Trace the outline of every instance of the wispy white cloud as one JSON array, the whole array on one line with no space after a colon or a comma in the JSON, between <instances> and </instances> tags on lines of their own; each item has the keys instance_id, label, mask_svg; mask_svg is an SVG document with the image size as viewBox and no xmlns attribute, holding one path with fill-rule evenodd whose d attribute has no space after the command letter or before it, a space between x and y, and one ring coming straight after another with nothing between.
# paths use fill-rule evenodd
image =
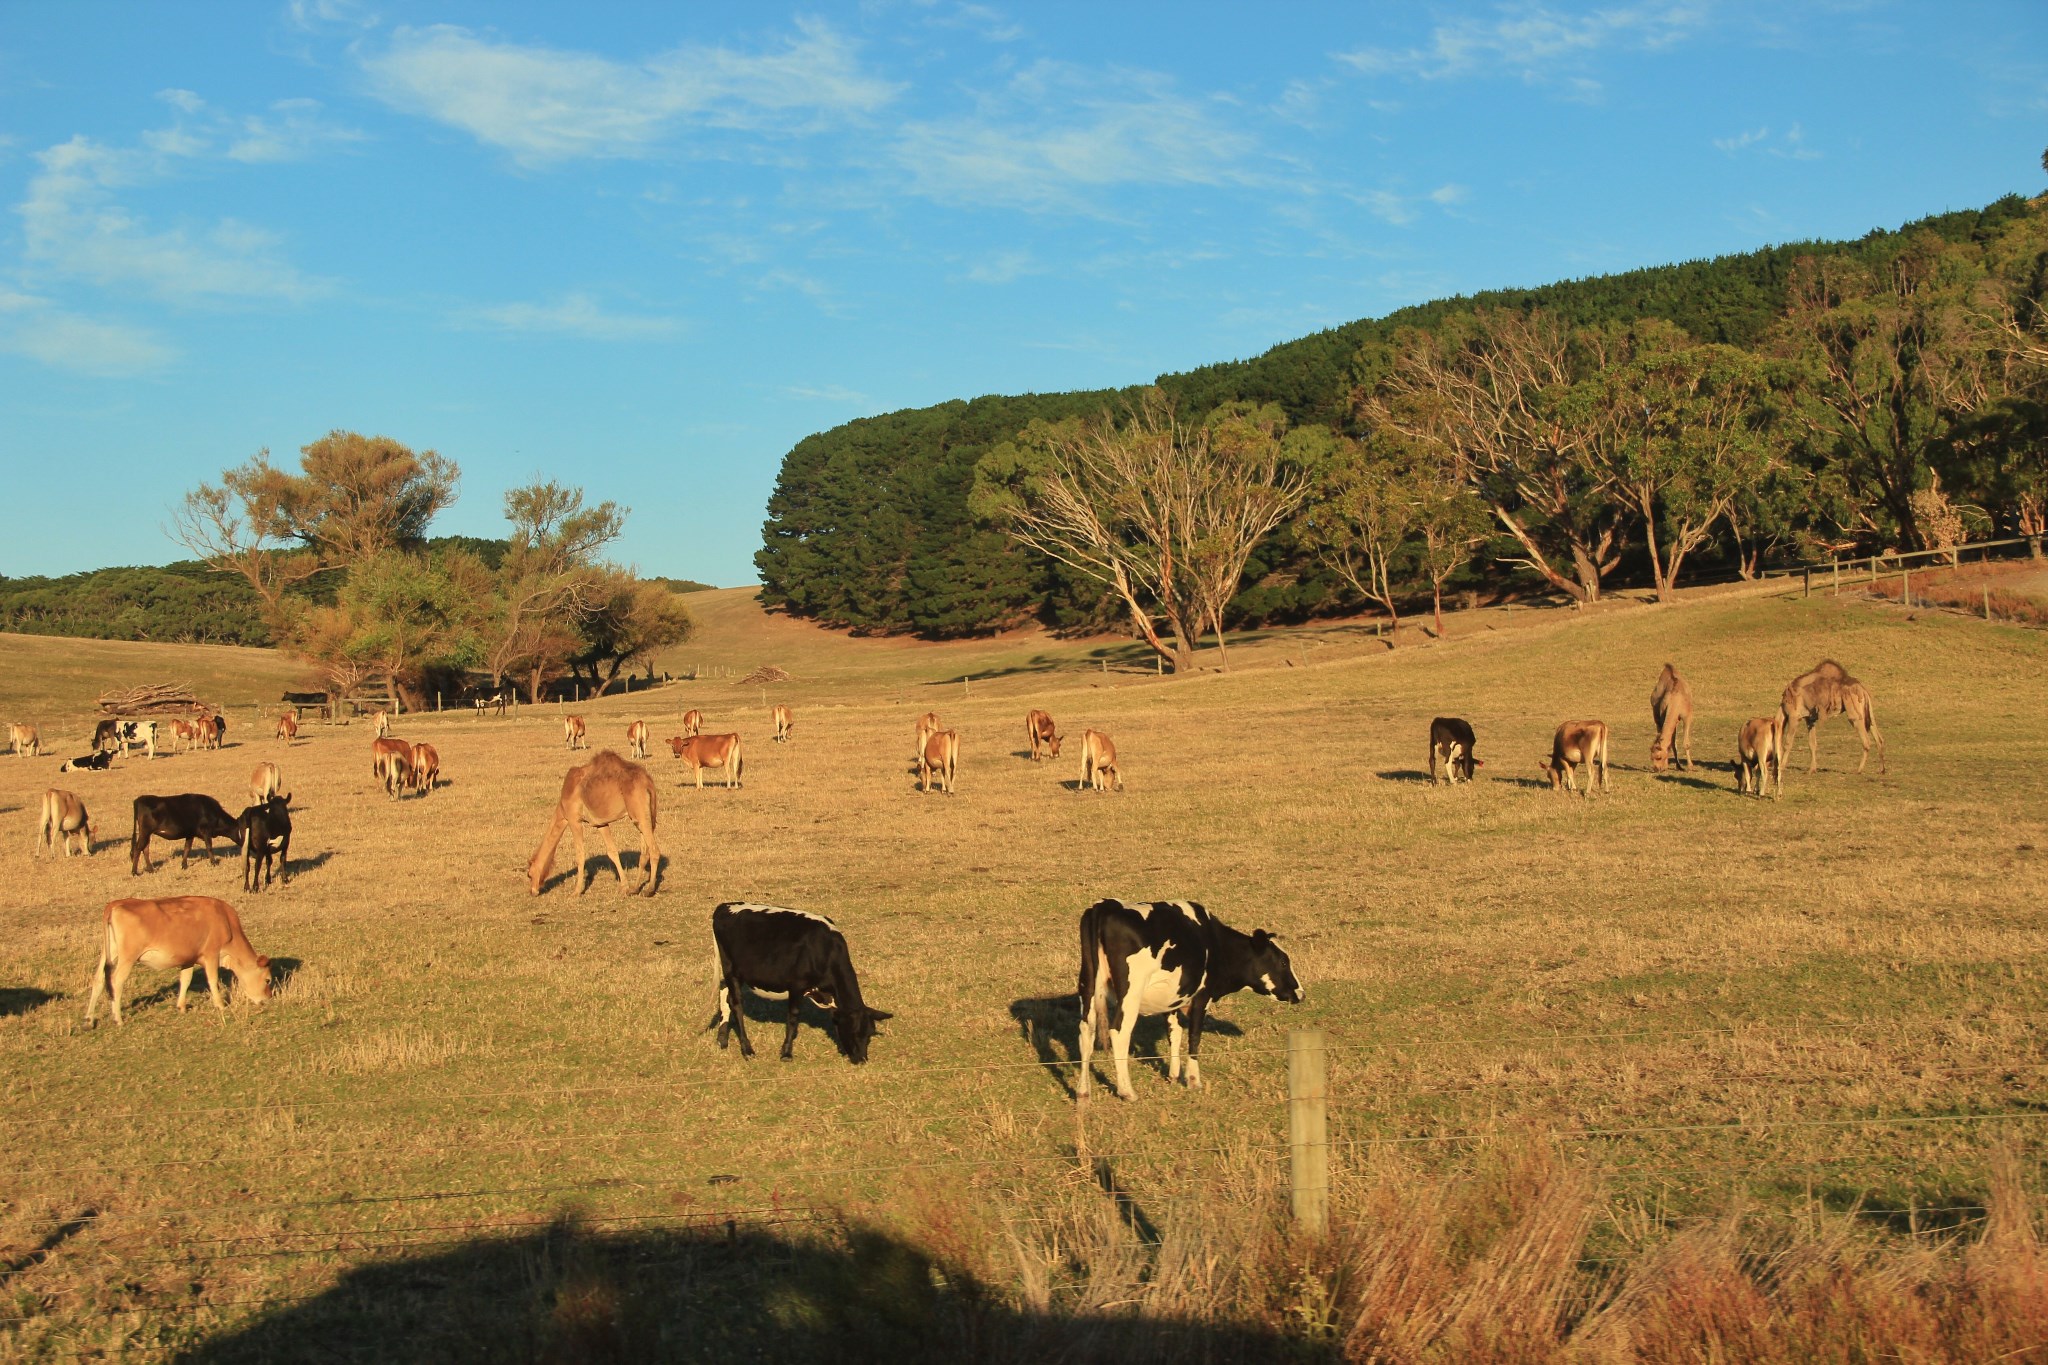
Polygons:
<instances>
[{"instance_id":1,"label":"wispy white cloud","mask_svg":"<svg viewBox=\"0 0 2048 1365\"><path fill-rule=\"evenodd\" d=\"M1257 141L1218 115L1216 103L1181 94L1167 78L1146 72L1103 72L1043 61L1015 75L1004 87L985 96L973 116L905 123L898 136L894 154L914 192L943 203L1020 208L1033 211L1101 211L1100 192L1119 186L1214 186L1251 183L1256 177L1249 168Z\"/></svg>"},{"instance_id":2,"label":"wispy white cloud","mask_svg":"<svg viewBox=\"0 0 2048 1365\"><path fill-rule=\"evenodd\" d=\"M1657 0L1578 13L1561 13L1541 5L1505 7L1490 17L1465 17L1436 26L1423 44L1399 49L1371 47L1335 54L1339 61L1363 73L1435 80L1505 72L1536 84L1552 84L1572 98L1590 99L1599 96L1599 82L1573 69L1603 49L1660 50L1683 42L1705 25L1706 6L1677 0Z\"/></svg>"},{"instance_id":3,"label":"wispy white cloud","mask_svg":"<svg viewBox=\"0 0 2048 1365\"><path fill-rule=\"evenodd\" d=\"M871 403L867 395L838 385L828 385L822 387L800 386L788 386L782 390L787 396L807 401L817 401L847 406L866 407Z\"/></svg>"},{"instance_id":4,"label":"wispy white cloud","mask_svg":"<svg viewBox=\"0 0 2048 1365\"><path fill-rule=\"evenodd\" d=\"M987 258L973 262L963 273L962 278L974 283L997 285L1010 283L1025 276L1043 273L1045 268L1028 250L1012 250L997 253Z\"/></svg>"},{"instance_id":5,"label":"wispy white cloud","mask_svg":"<svg viewBox=\"0 0 2048 1365\"><path fill-rule=\"evenodd\" d=\"M517 302L467 309L451 320L459 327L487 329L513 333L547 334L610 342L663 340L678 335L682 325L673 318L607 312L591 295L573 291L549 303Z\"/></svg>"},{"instance_id":6,"label":"wispy white cloud","mask_svg":"<svg viewBox=\"0 0 2048 1365\"><path fill-rule=\"evenodd\" d=\"M264 299L302 301L327 291L327 282L308 277L281 257L279 239L262 228L225 217L204 228L155 229L120 202L118 193L172 178L180 161L204 154L173 135L130 149L110 147L80 135L35 155L39 167L16 209L23 226L24 260L30 267L108 287L138 287L160 297L179 302Z\"/></svg>"},{"instance_id":7,"label":"wispy white cloud","mask_svg":"<svg viewBox=\"0 0 2048 1365\"><path fill-rule=\"evenodd\" d=\"M1781 134L1774 135L1768 126L1742 132L1727 138L1712 139L1715 148L1731 156L1751 151L1781 159L1804 161L1821 159L1822 153L1807 145L1801 125L1795 123Z\"/></svg>"},{"instance_id":8,"label":"wispy white cloud","mask_svg":"<svg viewBox=\"0 0 2048 1365\"><path fill-rule=\"evenodd\" d=\"M725 47L683 46L641 61L625 62L590 53L507 42L453 26L398 29L385 46L360 58L376 95L395 108L440 120L535 166L579 158L628 158L652 155L688 127L781 132L803 131L872 112L893 100L899 88L862 70L852 43L821 23L804 23L774 51L744 52Z\"/></svg>"},{"instance_id":9,"label":"wispy white cloud","mask_svg":"<svg viewBox=\"0 0 2048 1365\"><path fill-rule=\"evenodd\" d=\"M176 358L176 352L142 328L95 319L57 309L47 299L0 289L0 350L20 354L50 367L101 377L126 377L160 370Z\"/></svg>"},{"instance_id":10,"label":"wispy white cloud","mask_svg":"<svg viewBox=\"0 0 2048 1365\"><path fill-rule=\"evenodd\" d=\"M933 3L928 1L922 5L927 11L925 22L933 27L969 30L986 41L997 43L1011 43L1023 37L1026 29L1008 15L993 6L957 0L947 3Z\"/></svg>"},{"instance_id":11,"label":"wispy white cloud","mask_svg":"<svg viewBox=\"0 0 2048 1365\"><path fill-rule=\"evenodd\" d=\"M1418 220L1425 206L1433 205L1440 209L1452 207L1465 201L1470 196L1467 187L1452 183L1447 183L1432 190L1418 194L1406 194L1384 189L1375 189L1350 192L1349 197L1381 220L1395 226L1406 226Z\"/></svg>"}]
</instances>

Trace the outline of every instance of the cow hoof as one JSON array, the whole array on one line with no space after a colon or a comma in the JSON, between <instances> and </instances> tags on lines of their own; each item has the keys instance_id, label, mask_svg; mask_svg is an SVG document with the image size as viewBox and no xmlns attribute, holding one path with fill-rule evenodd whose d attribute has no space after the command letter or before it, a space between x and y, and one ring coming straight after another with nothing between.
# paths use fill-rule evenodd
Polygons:
<instances>
[{"instance_id":1,"label":"cow hoof","mask_svg":"<svg viewBox=\"0 0 2048 1365\"><path fill-rule=\"evenodd\" d=\"M1135 1101L1136 1097L1134 1091L1126 1088L1119 1088L1117 1094L1119 1099L1127 1101Z\"/></svg>"}]
</instances>

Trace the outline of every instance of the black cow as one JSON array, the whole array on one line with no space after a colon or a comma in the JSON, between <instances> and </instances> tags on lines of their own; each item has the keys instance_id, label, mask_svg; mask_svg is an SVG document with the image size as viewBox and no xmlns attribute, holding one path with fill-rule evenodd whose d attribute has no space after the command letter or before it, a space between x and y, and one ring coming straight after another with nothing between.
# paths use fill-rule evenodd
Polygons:
<instances>
[{"instance_id":1,"label":"black cow","mask_svg":"<svg viewBox=\"0 0 2048 1365\"><path fill-rule=\"evenodd\" d=\"M147 863L153 871L155 864L148 859L148 847L152 837L185 841L181 866L187 868L194 839L205 839L209 863L215 862L214 839L224 837L240 842L240 823L210 796L189 793L173 796L141 795L134 799L131 844L131 875L137 875L139 862Z\"/></svg>"},{"instance_id":2,"label":"black cow","mask_svg":"<svg viewBox=\"0 0 2048 1365\"><path fill-rule=\"evenodd\" d=\"M263 869L262 884L269 884L275 871L288 884L288 852L292 829L289 811L290 793L273 795L261 803L247 807L236 821L240 834L243 853L243 875L245 891L260 891L256 871L259 866Z\"/></svg>"},{"instance_id":3,"label":"black cow","mask_svg":"<svg viewBox=\"0 0 2048 1365\"><path fill-rule=\"evenodd\" d=\"M1470 782L1474 777L1474 769L1485 764L1474 756L1475 737L1471 725L1461 718L1436 717L1431 721L1428 771L1432 783L1447 781L1454 786L1459 780Z\"/></svg>"},{"instance_id":4,"label":"black cow","mask_svg":"<svg viewBox=\"0 0 2048 1365\"><path fill-rule=\"evenodd\" d=\"M743 1057L754 1056L744 1025L742 986L768 996L788 996L788 1022L781 1058L791 1060L797 1034L799 1001L805 997L831 1013L838 1047L853 1064L864 1064L876 1023L893 1015L865 1005L843 935L824 916L778 907L746 903L722 903L713 908L712 923L719 992L717 1012L706 1027L718 1027L717 1042L722 1049L736 1032Z\"/></svg>"},{"instance_id":5,"label":"black cow","mask_svg":"<svg viewBox=\"0 0 2048 1365\"><path fill-rule=\"evenodd\" d=\"M1169 1078L1180 1079L1183 1030L1186 1034L1186 1085L1200 1087L1198 1048L1206 1010L1212 1001L1245 988L1295 1004L1306 994L1293 973L1288 956L1263 928L1247 935L1212 917L1200 903L1189 901L1127 903L1105 898L1084 912L1081 919L1079 1071L1076 1096L1087 1097L1091 1086L1090 1062L1093 1048L1112 1042L1118 1095L1134 1099L1128 1068L1130 1041L1140 1015L1167 1013L1170 1033ZM1113 1035L1109 1029L1112 1004L1119 1015Z\"/></svg>"},{"instance_id":6,"label":"black cow","mask_svg":"<svg viewBox=\"0 0 2048 1365\"><path fill-rule=\"evenodd\" d=\"M93 753L68 760L60 767L60 772L84 771L82 770L105 771L109 769L114 756L113 751L97 751Z\"/></svg>"}]
</instances>

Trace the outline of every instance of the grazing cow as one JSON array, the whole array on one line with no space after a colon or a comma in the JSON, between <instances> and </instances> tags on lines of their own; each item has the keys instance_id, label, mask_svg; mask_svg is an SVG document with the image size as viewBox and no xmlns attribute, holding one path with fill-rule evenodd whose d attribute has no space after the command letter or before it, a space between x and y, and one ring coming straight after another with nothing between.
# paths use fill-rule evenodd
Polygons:
<instances>
[{"instance_id":1,"label":"grazing cow","mask_svg":"<svg viewBox=\"0 0 2048 1365\"><path fill-rule=\"evenodd\" d=\"M196 724L180 720L172 720L170 724L171 730L171 745L174 751L185 750L197 746L199 734Z\"/></svg>"},{"instance_id":2,"label":"grazing cow","mask_svg":"<svg viewBox=\"0 0 2048 1365\"><path fill-rule=\"evenodd\" d=\"M431 744L421 742L412 744L409 755L409 787L424 788L426 793L431 793L437 787L439 770L438 752Z\"/></svg>"},{"instance_id":3,"label":"grazing cow","mask_svg":"<svg viewBox=\"0 0 2048 1365\"><path fill-rule=\"evenodd\" d=\"M921 791L928 792L933 781L937 781L942 792L952 795L957 767L958 735L956 730L946 729L933 732L926 740L919 759L919 782Z\"/></svg>"},{"instance_id":4,"label":"grazing cow","mask_svg":"<svg viewBox=\"0 0 2048 1365\"><path fill-rule=\"evenodd\" d=\"M223 715L213 714L201 715L200 721L202 746L209 749L217 750L222 746L227 722Z\"/></svg>"},{"instance_id":5,"label":"grazing cow","mask_svg":"<svg viewBox=\"0 0 2048 1365\"><path fill-rule=\"evenodd\" d=\"M684 712L681 718L681 737L686 738L693 738L700 734L702 729L703 719L701 711L693 708Z\"/></svg>"},{"instance_id":6,"label":"grazing cow","mask_svg":"<svg viewBox=\"0 0 2048 1365\"><path fill-rule=\"evenodd\" d=\"M1600 790L1607 791L1609 732L1603 721L1564 721L1555 732L1551 754L1538 764L1548 777L1553 790L1574 791L1574 764L1583 764L1586 772L1587 795L1591 794L1597 767Z\"/></svg>"},{"instance_id":7,"label":"grazing cow","mask_svg":"<svg viewBox=\"0 0 2048 1365\"><path fill-rule=\"evenodd\" d=\"M98 751L68 760L60 766L60 772L85 771L104 771L108 770L115 755L111 750Z\"/></svg>"},{"instance_id":8,"label":"grazing cow","mask_svg":"<svg viewBox=\"0 0 2048 1365\"><path fill-rule=\"evenodd\" d=\"M1059 755L1063 738L1057 734L1055 723L1047 712L1035 708L1028 711L1025 720L1028 747L1031 761L1038 762L1042 756L1056 759Z\"/></svg>"},{"instance_id":9,"label":"grazing cow","mask_svg":"<svg viewBox=\"0 0 2048 1365\"><path fill-rule=\"evenodd\" d=\"M1871 696L1863 683L1850 677L1838 663L1825 659L1812 670L1789 683L1782 694L1780 713L1785 725L1785 747L1789 749L1801 721L1807 722L1810 753L1809 774L1817 770L1817 730L1820 724L1838 713L1846 715L1858 733L1864 751L1856 773L1864 772L1873 742L1877 745L1881 774L1887 771L1883 738L1875 721Z\"/></svg>"},{"instance_id":10,"label":"grazing cow","mask_svg":"<svg viewBox=\"0 0 2048 1365\"><path fill-rule=\"evenodd\" d=\"M644 720L634 720L627 728L627 735L631 757L640 760L645 760L648 756L648 726Z\"/></svg>"},{"instance_id":11,"label":"grazing cow","mask_svg":"<svg viewBox=\"0 0 2048 1365\"><path fill-rule=\"evenodd\" d=\"M276 737L290 744L296 740L299 726L296 714L287 713L279 717L276 726Z\"/></svg>"},{"instance_id":12,"label":"grazing cow","mask_svg":"<svg viewBox=\"0 0 2048 1365\"><path fill-rule=\"evenodd\" d=\"M115 748L120 744L120 722L112 719L101 719L96 724L91 743L95 751Z\"/></svg>"},{"instance_id":13,"label":"grazing cow","mask_svg":"<svg viewBox=\"0 0 2048 1365\"><path fill-rule=\"evenodd\" d=\"M1103 899L1083 913L1080 924L1081 958L1078 989L1081 1011L1077 1097L1087 1097L1091 1087L1090 1061L1094 1048L1111 1044L1119 1097L1134 1099L1129 1076L1129 1049L1139 1016L1167 1013L1170 1033L1169 1079L1181 1080L1183 1032L1186 1040L1186 1085L1200 1088L1199 1043L1207 1009L1214 1000L1246 988L1288 1003L1300 1003L1305 996L1286 953L1263 928L1248 935L1224 925L1194 901L1138 902Z\"/></svg>"},{"instance_id":14,"label":"grazing cow","mask_svg":"<svg viewBox=\"0 0 2048 1365\"><path fill-rule=\"evenodd\" d=\"M774 727L773 742L787 743L792 737L793 729L793 713L789 706L777 703L772 709L772 719Z\"/></svg>"},{"instance_id":15,"label":"grazing cow","mask_svg":"<svg viewBox=\"0 0 2048 1365\"><path fill-rule=\"evenodd\" d=\"M1654 772L1666 771L1680 746L1679 729L1683 725L1682 755L1684 771L1691 771L1693 766L1690 748L1690 734L1693 716L1692 698L1689 687L1668 661L1662 669L1650 699L1657 736L1651 749L1651 765Z\"/></svg>"},{"instance_id":16,"label":"grazing cow","mask_svg":"<svg viewBox=\"0 0 2048 1365\"><path fill-rule=\"evenodd\" d=\"M1100 791L1110 787L1120 792L1124 789L1117 764L1116 748L1109 736L1093 729L1085 729L1082 739L1082 779L1076 790L1089 789Z\"/></svg>"},{"instance_id":17,"label":"grazing cow","mask_svg":"<svg viewBox=\"0 0 2048 1365\"><path fill-rule=\"evenodd\" d=\"M1485 764L1475 756L1476 739L1471 725L1461 717L1435 717L1430 724L1428 772L1433 784L1455 784L1460 781L1473 782L1476 768Z\"/></svg>"},{"instance_id":18,"label":"grazing cow","mask_svg":"<svg viewBox=\"0 0 2048 1365\"><path fill-rule=\"evenodd\" d=\"M51 788L44 793L41 804L36 851L38 857L45 848L55 852L57 840L61 837L66 856L75 856L80 850L77 844L82 843L85 855L93 854L97 836L96 827L90 819L83 801L75 794L66 790Z\"/></svg>"},{"instance_id":19,"label":"grazing cow","mask_svg":"<svg viewBox=\"0 0 2048 1365\"><path fill-rule=\"evenodd\" d=\"M708 768L724 770L724 785L729 788L743 785L743 759L740 736L736 733L718 735L698 735L679 742L671 741L676 757L686 763L693 771L696 786L700 789L704 786L704 770Z\"/></svg>"},{"instance_id":20,"label":"grazing cow","mask_svg":"<svg viewBox=\"0 0 2048 1365\"><path fill-rule=\"evenodd\" d=\"M238 819L242 840L244 890L255 893L272 880L273 872L283 881L289 883L288 852L292 829L289 811L290 793L271 795L244 810ZM259 884L257 873L259 866L263 873Z\"/></svg>"},{"instance_id":21,"label":"grazing cow","mask_svg":"<svg viewBox=\"0 0 2048 1365\"><path fill-rule=\"evenodd\" d=\"M249 784L250 797L257 802L265 801L282 789L281 769L277 763L266 761L257 765L252 771Z\"/></svg>"},{"instance_id":22,"label":"grazing cow","mask_svg":"<svg viewBox=\"0 0 2048 1365\"><path fill-rule=\"evenodd\" d=\"M566 716L563 721L565 734L565 747L572 751L579 747L587 747L585 719L581 716Z\"/></svg>"},{"instance_id":23,"label":"grazing cow","mask_svg":"<svg viewBox=\"0 0 2048 1365\"><path fill-rule=\"evenodd\" d=\"M131 875L138 875L138 862L156 868L147 853L151 839L160 837L169 842L184 839L181 870L188 868L193 841L204 838L209 863L215 862L214 839L224 837L239 841L239 829L235 820L218 801L206 795L189 793L172 796L141 795L134 798L131 843Z\"/></svg>"},{"instance_id":24,"label":"grazing cow","mask_svg":"<svg viewBox=\"0 0 2048 1365\"><path fill-rule=\"evenodd\" d=\"M942 728L940 720L936 713L928 711L919 718L916 724L916 755L921 757L931 736Z\"/></svg>"},{"instance_id":25,"label":"grazing cow","mask_svg":"<svg viewBox=\"0 0 2048 1365\"><path fill-rule=\"evenodd\" d=\"M831 1013L835 1039L843 1055L856 1066L865 1063L876 1023L894 1016L865 1004L843 935L827 917L779 907L744 903L721 903L711 912L718 997L717 1010L707 1027L717 1026L717 1042L722 1050L736 1033L743 1058L754 1056L744 1025L742 986L768 996L788 998L787 1034L779 1056L790 1061L798 1029L798 1007L804 997Z\"/></svg>"},{"instance_id":26,"label":"grazing cow","mask_svg":"<svg viewBox=\"0 0 2048 1365\"><path fill-rule=\"evenodd\" d=\"M10 751L18 756L25 752L32 756L41 756L41 741L37 728L32 724L10 723L9 728Z\"/></svg>"},{"instance_id":27,"label":"grazing cow","mask_svg":"<svg viewBox=\"0 0 2048 1365\"><path fill-rule=\"evenodd\" d=\"M1766 717L1754 718L1744 724L1738 735L1738 793L1745 793L1753 789L1760 798L1768 794L1772 773L1776 775L1777 796L1782 796L1782 779L1787 743L1787 734L1782 715L1774 714ZM1752 783L1752 767L1756 773Z\"/></svg>"},{"instance_id":28,"label":"grazing cow","mask_svg":"<svg viewBox=\"0 0 2048 1365\"><path fill-rule=\"evenodd\" d=\"M380 737L372 741L372 779L381 783L389 796L397 800L411 783L411 744L397 737Z\"/></svg>"},{"instance_id":29,"label":"grazing cow","mask_svg":"<svg viewBox=\"0 0 2048 1365\"><path fill-rule=\"evenodd\" d=\"M649 871L637 894L655 895L661 860L656 829L658 806L654 783L647 770L606 749L585 763L571 768L566 775L550 828L528 866L530 891L537 896L552 865L554 853L565 830L572 830L577 853L576 876L578 896L585 893L588 879L584 825L598 828L624 891L637 893L626 888L623 866L609 825L622 818L631 818L643 838L643 865Z\"/></svg>"},{"instance_id":30,"label":"grazing cow","mask_svg":"<svg viewBox=\"0 0 2048 1365\"><path fill-rule=\"evenodd\" d=\"M219 977L223 968L233 972L242 993L259 1004L272 998L269 957L254 952L234 908L213 897L185 896L160 899L117 899L106 904L103 950L92 984L85 1022L91 1027L102 993L110 995L116 1025L123 1024L122 997L127 979L137 962L153 969L179 971L177 1007L182 1012L195 968L204 967L213 1002L226 1018Z\"/></svg>"},{"instance_id":31,"label":"grazing cow","mask_svg":"<svg viewBox=\"0 0 2048 1365\"><path fill-rule=\"evenodd\" d=\"M387 710L381 708L374 713L374 719L375 737L381 739L389 736L390 722Z\"/></svg>"}]
</instances>

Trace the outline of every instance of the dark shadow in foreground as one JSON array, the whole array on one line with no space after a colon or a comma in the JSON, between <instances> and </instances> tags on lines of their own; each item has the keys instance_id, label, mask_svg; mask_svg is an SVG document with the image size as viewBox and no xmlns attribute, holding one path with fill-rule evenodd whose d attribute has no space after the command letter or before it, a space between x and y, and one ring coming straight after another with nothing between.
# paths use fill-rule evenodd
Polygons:
<instances>
[{"instance_id":1,"label":"dark shadow in foreground","mask_svg":"<svg viewBox=\"0 0 2048 1365\"><path fill-rule=\"evenodd\" d=\"M200 1363L299 1361L520 1362L757 1361L1019 1362L1246 1361L1335 1359L1335 1353L1266 1329L1113 1313L1078 1317L1017 1307L976 1278L879 1229L818 1226L790 1231L723 1224L620 1234L594 1233L565 1220L534 1236L469 1242L452 1251L361 1266L317 1297L280 1306L183 1352L177 1360Z\"/></svg>"}]
</instances>

